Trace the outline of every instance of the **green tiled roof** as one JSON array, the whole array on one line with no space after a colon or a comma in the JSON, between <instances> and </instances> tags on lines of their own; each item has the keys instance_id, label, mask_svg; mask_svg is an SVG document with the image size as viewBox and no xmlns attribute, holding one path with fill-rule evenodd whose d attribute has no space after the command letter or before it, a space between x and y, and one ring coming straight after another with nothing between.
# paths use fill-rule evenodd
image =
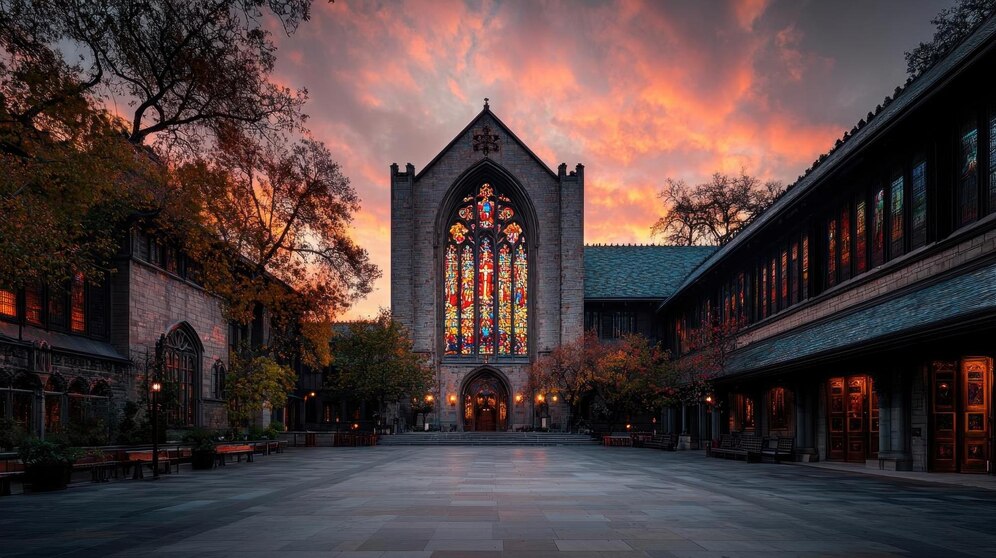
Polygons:
<instances>
[{"instance_id":1,"label":"green tiled roof","mask_svg":"<svg viewBox=\"0 0 996 558\"><path fill-rule=\"evenodd\" d=\"M584 247L585 299L615 299L628 298L664 300L673 293L689 273L699 265L707 256L715 251L716 247L682 246L597 245Z\"/></svg>"},{"instance_id":2,"label":"green tiled roof","mask_svg":"<svg viewBox=\"0 0 996 558\"><path fill-rule=\"evenodd\" d=\"M935 329L942 323L972 323L971 318L979 316L990 317L996 314L996 265L990 265L850 312L846 312L826 321L806 325L770 339L755 342L732 353L726 368L731 376L818 357L824 354L858 348L886 339Z\"/></svg>"}]
</instances>

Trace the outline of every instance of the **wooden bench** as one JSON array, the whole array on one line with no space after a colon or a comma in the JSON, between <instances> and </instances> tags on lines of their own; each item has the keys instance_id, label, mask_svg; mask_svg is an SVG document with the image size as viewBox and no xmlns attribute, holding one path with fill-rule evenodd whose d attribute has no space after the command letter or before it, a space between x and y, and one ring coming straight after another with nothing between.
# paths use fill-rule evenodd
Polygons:
<instances>
[{"instance_id":1,"label":"wooden bench","mask_svg":"<svg viewBox=\"0 0 996 558\"><path fill-rule=\"evenodd\" d=\"M225 466L227 462L227 456L231 455L236 457L240 464L243 456L247 457L247 462L254 462L253 458L255 451L252 445L238 445L230 444L228 445L220 445L215 448L218 466Z\"/></svg>"},{"instance_id":2,"label":"wooden bench","mask_svg":"<svg viewBox=\"0 0 996 558\"><path fill-rule=\"evenodd\" d=\"M779 437L775 438L765 438L761 453L762 460L769 459L776 463L787 459L792 460L794 451L794 439L790 437Z\"/></svg>"},{"instance_id":3,"label":"wooden bench","mask_svg":"<svg viewBox=\"0 0 996 558\"><path fill-rule=\"evenodd\" d=\"M672 434L661 434L651 437L653 438L643 443L644 447L669 451L673 451L675 448L676 437Z\"/></svg>"},{"instance_id":4,"label":"wooden bench","mask_svg":"<svg viewBox=\"0 0 996 558\"><path fill-rule=\"evenodd\" d=\"M607 446L622 447L627 447L632 446L633 442L632 438L628 432L613 432L611 435L603 436L603 445Z\"/></svg>"},{"instance_id":5,"label":"wooden bench","mask_svg":"<svg viewBox=\"0 0 996 558\"><path fill-rule=\"evenodd\" d=\"M743 458L746 462L756 461L760 461L761 457L761 451L763 447L763 438L751 435L740 436L740 446L734 449L731 456L735 459Z\"/></svg>"},{"instance_id":6,"label":"wooden bench","mask_svg":"<svg viewBox=\"0 0 996 558\"><path fill-rule=\"evenodd\" d=\"M20 481L23 474L23 472L18 471L16 472L0 472L0 496L7 496L11 495L11 483L16 480Z\"/></svg>"},{"instance_id":7,"label":"wooden bench","mask_svg":"<svg viewBox=\"0 0 996 558\"><path fill-rule=\"evenodd\" d=\"M732 434L722 434L720 438L720 442L718 446L710 448L709 454L714 457L721 457L728 458L733 456L733 451L737 442Z\"/></svg>"},{"instance_id":8,"label":"wooden bench","mask_svg":"<svg viewBox=\"0 0 996 558\"><path fill-rule=\"evenodd\" d=\"M109 481L111 477L115 478L119 478L120 462L113 459L113 456L87 456L76 461L73 465L73 471L89 471L91 476L91 482L99 483Z\"/></svg>"},{"instance_id":9,"label":"wooden bench","mask_svg":"<svg viewBox=\"0 0 996 558\"><path fill-rule=\"evenodd\" d=\"M153 462L152 457L154 453L150 450L140 450L136 451L125 451L126 459L121 465L127 475L127 467L133 467L132 479L144 479L144 466L153 467ZM158 452L158 463L164 474L172 474L172 464L174 460L171 459L167 450L162 450ZM177 461L177 472L179 472L179 464Z\"/></svg>"}]
</instances>

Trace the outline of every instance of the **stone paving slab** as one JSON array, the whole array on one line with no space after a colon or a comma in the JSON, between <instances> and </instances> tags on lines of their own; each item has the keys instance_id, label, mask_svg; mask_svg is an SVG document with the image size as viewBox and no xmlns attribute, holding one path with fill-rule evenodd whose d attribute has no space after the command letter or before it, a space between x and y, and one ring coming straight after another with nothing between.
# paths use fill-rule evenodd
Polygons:
<instances>
[{"instance_id":1,"label":"stone paving slab","mask_svg":"<svg viewBox=\"0 0 996 558\"><path fill-rule=\"evenodd\" d=\"M104 484L79 484L62 493L18 495L0 498L0 557L40 556L203 557L255 556L395 558L499 557L518 558L561 556L566 558L649 557L983 556L996 556L996 492L974 486L927 484L920 479L870 476L848 471L707 459L699 453L599 447L401 447L297 449L219 470L198 472L186 470L158 481L121 481Z\"/></svg>"}]
</instances>

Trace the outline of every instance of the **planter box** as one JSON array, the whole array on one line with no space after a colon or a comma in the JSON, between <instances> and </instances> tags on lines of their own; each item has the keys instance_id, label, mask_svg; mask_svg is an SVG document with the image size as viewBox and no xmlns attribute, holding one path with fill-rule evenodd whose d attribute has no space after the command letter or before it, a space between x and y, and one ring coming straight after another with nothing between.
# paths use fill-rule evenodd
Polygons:
<instances>
[{"instance_id":1,"label":"planter box","mask_svg":"<svg viewBox=\"0 0 996 558\"><path fill-rule=\"evenodd\" d=\"M40 492L66 489L69 482L72 471L72 464L64 463L59 463L55 464L36 464L25 468L25 482L30 485L32 492Z\"/></svg>"},{"instance_id":2,"label":"planter box","mask_svg":"<svg viewBox=\"0 0 996 558\"><path fill-rule=\"evenodd\" d=\"M195 470L206 470L213 469L215 465L217 457L216 456L216 452L212 450L213 451L193 451L191 454L191 467Z\"/></svg>"}]
</instances>

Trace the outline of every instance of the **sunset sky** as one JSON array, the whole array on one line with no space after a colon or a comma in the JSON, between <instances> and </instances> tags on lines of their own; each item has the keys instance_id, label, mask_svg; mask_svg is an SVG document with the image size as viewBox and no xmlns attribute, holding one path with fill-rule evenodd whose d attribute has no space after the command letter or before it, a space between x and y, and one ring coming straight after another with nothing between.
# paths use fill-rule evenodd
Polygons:
<instances>
[{"instance_id":1,"label":"sunset sky","mask_svg":"<svg viewBox=\"0 0 996 558\"><path fill-rule=\"evenodd\" d=\"M338 0L333 4L316 1L312 19L290 38L278 35L278 82L310 90L309 127L328 145L362 198L363 209L355 218L355 236L385 273L372 296L356 305L346 317L366 317L389 305L389 164L412 162L418 171L481 110L484 97L490 97L492 110L553 169L561 162L586 165L585 243L651 243L650 228L661 212L656 195L666 176L699 183L716 171L737 173L741 167L758 177L792 183L816 157L906 79L903 52L932 36L931 18L952 1L865 1L621 2L366 2Z\"/></svg>"}]
</instances>

